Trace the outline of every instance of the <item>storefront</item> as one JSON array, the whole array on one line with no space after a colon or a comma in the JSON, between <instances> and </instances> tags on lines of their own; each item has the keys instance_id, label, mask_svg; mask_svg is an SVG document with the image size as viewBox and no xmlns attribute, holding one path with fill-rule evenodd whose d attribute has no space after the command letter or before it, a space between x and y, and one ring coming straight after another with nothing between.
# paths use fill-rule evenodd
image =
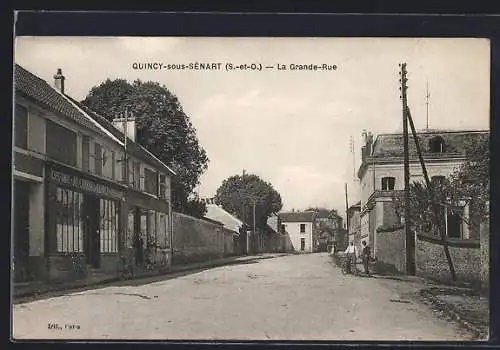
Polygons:
<instances>
[{"instance_id":1,"label":"storefront","mask_svg":"<svg viewBox=\"0 0 500 350\"><path fill-rule=\"evenodd\" d=\"M83 277L88 273L89 269L112 273L116 273L116 267L120 250L121 215L124 205L124 191L122 186L60 165L49 165L46 170L46 191L47 195L46 212L46 249L48 257L49 279L67 279Z\"/></svg>"},{"instance_id":2,"label":"storefront","mask_svg":"<svg viewBox=\"0 0 500 350\"><path fill-rule=\"evenodd\" d=\"M167 201L161 200L140 192L130 189L127 194L126 204L127 208L127 223L128 227L125 239L125 247L128 256L132 264L140 271L141 269L150 270L168 270L171 263L171 226L170 209Z\"/></svg>"}]
</instances>

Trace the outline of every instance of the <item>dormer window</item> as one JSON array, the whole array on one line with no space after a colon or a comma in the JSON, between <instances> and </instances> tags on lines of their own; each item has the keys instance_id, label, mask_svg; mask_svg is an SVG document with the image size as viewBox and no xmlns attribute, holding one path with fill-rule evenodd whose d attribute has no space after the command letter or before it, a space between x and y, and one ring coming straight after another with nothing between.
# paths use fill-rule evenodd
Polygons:
<instances>
[{"instance_id":1,"label":"dormer window","mask_svg":"<svg viewBox=\"0 0 500 350\"><path fill-rule=\"evenodd\" d=\"M383 177L382 180L382 190L386 191L389 190L394 190L395 186L395 178L393 177Z\"/></svg>"},{"instance_id":2,"label":"dormer window","mask_svg":"<svg viewBox=\"0 0 500 350\"><path fill-rule=\"evenodd\" d=\"M445 147L444 141L442 137L438 136L436 136L429 141L429 148L430 152L435 153L444 153Z\"/></svg>"}]
</instances>

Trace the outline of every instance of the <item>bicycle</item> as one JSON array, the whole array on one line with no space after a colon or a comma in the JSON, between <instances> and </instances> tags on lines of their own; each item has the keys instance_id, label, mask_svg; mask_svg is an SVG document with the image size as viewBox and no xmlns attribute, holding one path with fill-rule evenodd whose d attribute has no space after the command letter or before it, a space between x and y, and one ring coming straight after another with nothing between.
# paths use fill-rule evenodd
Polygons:
<instances>
[{"instance_id":1,"label":"bicycle","mask_svg":"<svg viewBox=\"0 0 500 350\"><path fill-rule=\"evenodd\" d=\"M129 259L125 256L120 256L120 257L117 263L117 274L119 279L122 280L133 279L135 276L134 269L133 265L129 262Z\"/></svg>"}]
</instances>

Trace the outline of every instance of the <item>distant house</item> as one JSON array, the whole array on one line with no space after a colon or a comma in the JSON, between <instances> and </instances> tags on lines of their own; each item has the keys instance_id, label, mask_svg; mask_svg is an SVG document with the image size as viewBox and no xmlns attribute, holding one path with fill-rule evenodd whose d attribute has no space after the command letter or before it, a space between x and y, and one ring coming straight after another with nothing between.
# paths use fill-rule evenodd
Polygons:
<instances>
[{"instance_id":1,"label":"distant house","mask_svg":"<svg viewBox=\"0 0 500 350\"><path fill-rule=\"evenodd\" d=\"M330 251L332 246L338 239L343 237L342 236L343 218L337 214L336 210L315 209L315 219L315 231L313 237L313 241L314 251L319 252L325 252Z\"/></svg>"},{"instance_id":2,"label":"distant house","mask_svg":"<svg viewBox=\"0 0 500 350\"><path fill-rule=\"evenodd\" d=\"M285 232L289 235L294 250L300 252L307 252L312 253L314 250L313 239L313 235L315 231L315 212L311 211L304 212L292 212L280 213L279 217L281 221L282 229Z\"/></svg>"},{"instance_id":3,"label":"distant house","mask_svg":"<svg viewBox=\"0 0 500 350\"><path fill-rule=\"evenodd\" d=\"M244 228L244 223L233 215L225 210L220 206L214 203L213 200L210 199L205 201L207 210L205 217L206 218L220 222L223 224L224 238L224 255L232 255L242 253L239 248L239 244L240 234Z\"/></svg>"},{"instance_id":4,"label":"distant house","mask_svg":"<svg viewBox=\"0 0 500 350\"><path fill-rule=\"evenodd\" d=\"M377 228L384 227L400 224L400 219L394 209L393 197L402 194L404 187L404 164L403 133L381 134L373 141L373 135L364 132L364 142L361 152L362 156L362 163L358 172L361 188L360 218L361 226L361 237L367 240L377 254ZM466 144L473 140L489 137L489 131L480 130L456 131L434 130L417 133L422 150L429 178L433 182L439 182L449 175L462 164L465 159ZM470 218L469 208L465 206L461 208L454 208L453 213L446 211L444 215L445 227L447 237L460 240L478 239L480 230L471 230L461 217ZM424 178L414 142L410 135L409 145L410 165L410 182L423 182ZM461 210L461 215L456 214Z\"/></svg>"}]
</instances>

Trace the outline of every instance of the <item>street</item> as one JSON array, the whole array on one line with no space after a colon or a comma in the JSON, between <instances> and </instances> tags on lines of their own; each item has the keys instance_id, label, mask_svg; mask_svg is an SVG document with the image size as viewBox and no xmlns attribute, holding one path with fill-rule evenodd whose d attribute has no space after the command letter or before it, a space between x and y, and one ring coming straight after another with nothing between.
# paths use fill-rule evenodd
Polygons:
<instances>
[{"instance_id":1,"label":"street","mask_svg":"<svg viewBox=\"0 0 500 350\"><path fill-rule=\"evenodd\" d=\"M13 308L13 336L17 339L103 339L172 340L176 339L221 340L454 340L466 340L467 336L454 325L436 317L429 308L411 297L417 287L411 283L380 276L371 278L352 276L344 276L326 253L300 255L291 255L245 264L220 267L176 278L144 285L111 286L23 304L15 304Z\"/></svg>"}]
</instances>

